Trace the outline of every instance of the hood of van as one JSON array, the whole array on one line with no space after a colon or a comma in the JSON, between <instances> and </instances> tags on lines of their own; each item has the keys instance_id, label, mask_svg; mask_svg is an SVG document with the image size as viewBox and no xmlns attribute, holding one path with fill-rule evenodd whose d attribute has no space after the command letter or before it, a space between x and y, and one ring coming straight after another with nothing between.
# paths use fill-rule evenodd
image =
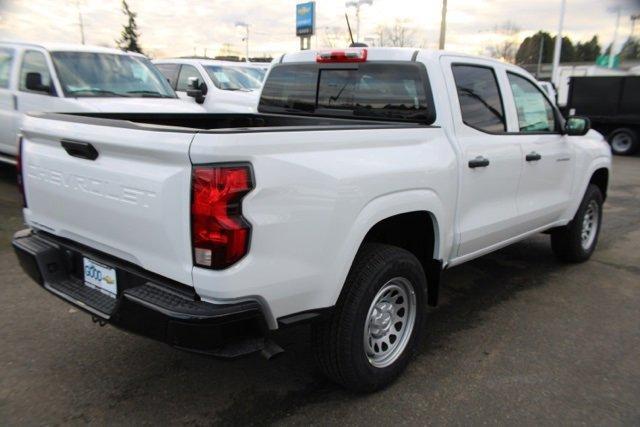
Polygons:
<instances>
[{"instance_id":1,"label":"hood of van","mask_svg":"<svg viewBox=\"0 0 640 427\"><path fill-rule=\"evenodd\" d=\"M111 113L121 112L136 113L201 113L205 112L204 108L197 104L176 98L110 98L84 97L73 99L78 106L84 110L89 111Z\"/></svg>"}]
</instances>

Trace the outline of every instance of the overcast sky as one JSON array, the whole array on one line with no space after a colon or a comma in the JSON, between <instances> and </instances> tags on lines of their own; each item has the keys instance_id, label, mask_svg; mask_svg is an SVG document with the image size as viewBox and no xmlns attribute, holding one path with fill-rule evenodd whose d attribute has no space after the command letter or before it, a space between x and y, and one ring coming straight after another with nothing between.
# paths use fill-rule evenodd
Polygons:
<instances>
[{"instance_id":1,"label":"overcast sky","mask_svg":"<svg viewBox=\"0 0 640 427\"><path fill-rule=\"evenodd\" d=\"M228 44L236 52L242 54L244 50L241 33L234 24L242 20L250 25L250 51L252 56L272 55L298 49L299 43L295 35L295 0L129 0L130 7L137 13L142 47L154 57L177 56L203 54L206 47L208 55L216 55L224 44ZM519 37L522 38L540 29L556 33L561 0L449 0L447 49L476 54L483 53L486 47L501 37L494 29L510 20L520 29ZM0 39L80 43L76 0L0 0ZM417 34L416 41L426 47L437 47L440 20L441 0L374 0L373 5L362 7L361 39L375 35L376 28L401 20ZM603 46L613 39L616 18L615 7L622 6L618 40L620 45L628 36L631 28L629 15L640 12L640 0L567 0L565 31L574 41L590 39L593 34L598 34ZM79 0L85 26L86 43L113 46L125 20L121 12L119 0ZM344 16L346 0L317 0L317 36L312 43L312 47L323 47L328 34L346 31ZM352 26L355 26L355 12L351 9ZM640 36L640 20L636 26L636 34Z\"/></svg>"}]
</instances>

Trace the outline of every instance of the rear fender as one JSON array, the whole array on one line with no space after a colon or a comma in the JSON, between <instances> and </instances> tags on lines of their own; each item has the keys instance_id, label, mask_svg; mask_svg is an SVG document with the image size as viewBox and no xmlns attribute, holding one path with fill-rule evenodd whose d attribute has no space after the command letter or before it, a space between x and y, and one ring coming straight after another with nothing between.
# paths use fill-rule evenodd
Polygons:
<instances>
[{"instance_id":1,"label":"rear fender","mask_svg":"<svg viewBox=\"0 0 640 427\"><path fill-rule=\"evenodd\" d=\"M336 258L338 265L332 270L336 272L332 283L336 284L331 300L333 304L337 302L354 259L367 233L379 222L396 215L424 210L430 214L434 227L434 245L433 258L439 260L443 259L445 253L452 247L452 233L442 233L441 230L451 230L451 224L441 222L446 217L444 207L439 197L434 191L426 189L417 189L387 194L372 200L364 206L353 225L351 232L340 249Z\"/></svg>"}]
</instances>

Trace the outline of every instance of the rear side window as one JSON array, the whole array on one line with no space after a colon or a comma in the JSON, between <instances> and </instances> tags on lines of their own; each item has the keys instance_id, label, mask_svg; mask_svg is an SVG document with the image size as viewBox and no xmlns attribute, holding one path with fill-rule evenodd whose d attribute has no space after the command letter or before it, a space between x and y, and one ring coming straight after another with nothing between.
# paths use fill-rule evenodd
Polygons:
<instances>
[{"instance_id":1,"label":"rear side window","mask_svg":"<svg viewBox=\"0 0 640 427\"><path fill-rule=\"evenodd\" d=\"M10 80L11 70L13 62L14 56L14 50L7 48L0 48L0 88L8 88L10 84Z\"/></svg>"},{"instance_id":2,"label":"rear side window","mask_svg":"<svg viewBox=\"0 0 640 427\"><path fill-rule=\"evenodd\" d=\"M329 116L346 116L432 123L434 114L425 70L417 63L406 64L368 63L352 69L332 68L321 68L314 64L297 64L277 66L271 72L265 85L260 103L260 111L299 112L313 113Z\"/></svg>"},{"instance_id":3,"label":"rear side window","mask_svg":"<svg viewBox=\"0 0 640 427\"><path fill-rule=\"evenodd\" d=\"M460 104L463 122L469 126L482 131L494 133L506 132L506 125L502 101L496 77L492 68L472 65L453 65L452 68Z\"/></svg>"},{"instance_id":4,"label":"rear side window","mask_svg":"<svg viewBox=\"0 0 640 427\"><path fill-rule=\"evenodd\" d=\"M167 80L173 89L175 90L176 86L177 86L178 76L180 69L180 64L154 64L156 67L163 75Z\"/></svg>"}]
</instances>

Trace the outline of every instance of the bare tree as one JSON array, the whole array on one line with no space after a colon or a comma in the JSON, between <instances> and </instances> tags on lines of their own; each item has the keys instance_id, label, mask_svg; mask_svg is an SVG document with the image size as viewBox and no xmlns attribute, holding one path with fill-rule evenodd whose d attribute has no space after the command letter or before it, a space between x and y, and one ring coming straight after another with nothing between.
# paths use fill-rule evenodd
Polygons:
<instances>
[{"instance_id":1,"label":"bare tree","mask_svg":"<svg viewBox=\"0 0 640 427\"><path fill-rule=\"evenodd\" d=\"M519 45L518 34L520 33L521 29L511 21L508 21L495 27L494 28L493 32L499 35L500 41L491 46L487 47L486 50L489 56L511 63L515 63L515 60Z\"/></svg>"},{"instance_id":2,"label":"bare tree","mask_svg":"<svg viewBox=\"0 0 640 427\"><path fill-rule=\"evenodd\" d=\"M379 26L376 31L380 46L391 47L419 47L418 36L417 31L406 24L408 24L406 20L396 20L392 26Z\"/></svg>"},{"instance_id":3,"label":"bare tree","mask_svg":"<svg viewBox=\"0 0 640 427\"><path fill-rule=\"evenodd\" d=\"M329 26L324 28L322 40L324 47L335 48L343 48L349 46L351 42L347 29L335 26Z\"/></svg>"}]
</instances>

